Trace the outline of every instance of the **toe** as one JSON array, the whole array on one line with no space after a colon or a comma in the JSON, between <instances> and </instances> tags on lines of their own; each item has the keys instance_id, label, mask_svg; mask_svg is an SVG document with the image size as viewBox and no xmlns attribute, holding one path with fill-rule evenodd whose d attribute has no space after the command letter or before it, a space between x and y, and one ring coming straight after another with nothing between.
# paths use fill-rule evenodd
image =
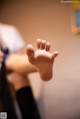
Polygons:
<instances>
[{"instance_id":1,"label":"toe","mask_svg":"<svg viewBox=\"0 0 80 119\"><path fill-rule=\"evenodd\" d=\"M50 51L50 46L51 46L50 42L48 42L47 41L46 46L45 50L47 51Z\"/></svg>"},{"instance_id":2,"label":"toe","mask_svg":"<svg viewBox=\"0 0 80 119\"><path fill-rule=\"evenodd\" d=\"M46 41L44 40L42 40L41 49L45 49L46 43Z\"/></svg>"},{"instance_id":3,"label":"toe","mask_svg":"<svg viewBox=\"0 0 80 119\"><path fill-rule=\"evenodd\" d=\"M29 44L26 49L26 54L27 52L28 57L30 57L34 56L34 49L31 44Z\"/></svg>"},{"instance_id":4,"label":"toe","mask_svg":"<svg viewBox=\"0 0 80 119\"><path fill-rule=\"evenodd\" d=\"M42 40L41 39L37 39L37 48L40 49L41 48Z\"/></svg>"},{"instance_id":5,"label":"toe","mask_svg":"<svg viewBox=\"0 0 80 119\"><path fill-rule=\"evenodd\" d=\"M58 55L58 51L56 51L52 53L52 57L53 59Z\"/></svg>"}]
</instances>

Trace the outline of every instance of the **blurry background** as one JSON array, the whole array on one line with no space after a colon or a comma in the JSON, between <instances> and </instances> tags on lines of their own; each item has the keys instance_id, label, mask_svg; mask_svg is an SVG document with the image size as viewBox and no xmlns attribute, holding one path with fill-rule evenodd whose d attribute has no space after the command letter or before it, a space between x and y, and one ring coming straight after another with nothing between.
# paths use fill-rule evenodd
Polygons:
<instances>
[{"instance_id":1,"label":"blurry background","mask_svg":"<svg viewBox=\"0 0 80 119\"><path fill-rule=\"evenodd\" d=\"M35 93L37 93L37 89L36 86L38 87L39 85L39 92L40 94L38 98L38 103L41 114L43 118L44 119L79 119L80 117L80 66L80 34L76 35L71 31L70 10L70 4L64 4L59 1L61 0L2 0L0 6L0 18L2 23L4 23L14 25L17 27L26 42L26 44L31 43L36 47L35 42L37 38L41 38L51 42L52 47L51 48L51 52L55 50L59 50L59 54L55 61L54 66L54 75L51 81L47 82L40 82L40 78L38 74L32 74L31 73L30 78L38 79L38 80L40 84L37 84L34 80L35 89Z\"/></svg>"}]
</instances>

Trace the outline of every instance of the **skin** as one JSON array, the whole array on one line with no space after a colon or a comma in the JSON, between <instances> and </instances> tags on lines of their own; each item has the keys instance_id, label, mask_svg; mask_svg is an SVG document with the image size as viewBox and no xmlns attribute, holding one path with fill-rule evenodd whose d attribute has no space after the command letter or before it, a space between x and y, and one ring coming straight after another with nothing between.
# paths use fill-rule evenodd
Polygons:
<instances>
[{"instance_id":1,"label":"skin","mask_svg":"<svg viewBox=\"0 0 80 119\"><path fill-rule=\"evenodd\" d=\"M0 63L2 63L4 55L0 50Z\"/></svg>"},{"instance_id":2,"label":"skin","mask_svg":"<svg viewBox=\"0 0 80 119\"><path fill-rule=\"evenodd\" d=\"M7 58L6 62L6 66L7 70L15 71L16 72L23 75L34 72L39 72L40 76L42 80L46 81L50 80L53 74L52 71L53 65L55 58L58 54L58 53L59 52L55 51L52 53L50 53L50 47L51 47L50 43L45 41L45 40L38 39L36 43L37 47L36 52L34 49L32 45L30 44L28 45L26 49L26 54L28 55L24 55L12 54ZM1 56L0 54L1 59L0 57L1 60L3 55L0 52ZM48 72L47 70L48 68Z\"/></svg>"},{"instance_id":3,"label":"skin","mask_svg":"<svg viewBox=\"0 0 80 119\"><path fill-rule=\"evenodd\" d=\"M52 75L52 69L55 57L58 55L58 52L56 51L52 53L50 53L50 49L51 45L50 42L46 42L45 40L38 39L37 42L37 49L35 52L33 46L32 45L28 45L26 50L28 57L29 62L35 66L36 66L37 71L39 72L42 79L46 81L51 79ZM48 72L47 70L48 68Z\"/></svg>"}]
</instances>

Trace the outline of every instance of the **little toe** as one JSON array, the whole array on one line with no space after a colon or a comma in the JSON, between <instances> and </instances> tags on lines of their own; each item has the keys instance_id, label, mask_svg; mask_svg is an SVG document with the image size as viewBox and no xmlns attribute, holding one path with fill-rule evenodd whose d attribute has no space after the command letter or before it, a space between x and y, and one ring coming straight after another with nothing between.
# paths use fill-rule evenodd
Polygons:
<instances>
[{"instance_id":1,"label":"little toe","mask_svg":"<svg viewBox=\"0 0 80 119\"><path fill-rule=\"evenodd\" d=\"M58 55L58 51L56 51L52 53L52 57L53 59Z\"/></svg>"}]
</instances>

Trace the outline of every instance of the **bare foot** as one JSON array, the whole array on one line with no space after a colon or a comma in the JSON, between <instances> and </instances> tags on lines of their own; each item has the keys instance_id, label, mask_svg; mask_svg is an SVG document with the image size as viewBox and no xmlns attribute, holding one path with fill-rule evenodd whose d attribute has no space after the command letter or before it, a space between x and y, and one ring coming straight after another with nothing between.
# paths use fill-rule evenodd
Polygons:
<instances>
[{"instance_id":1,"label":"bare foot","mask_svg":"<svg viewBox=\"0 0 80 119\"><path fill-rule=\"evenodd\" d=\"M28 57L29 60L31 64L35 65L40 74L41 78L44 80L50 80L52 76L52 69L55 57L58 55L58 52L56 51L52 53L48 52L50 51L50 46L51 46L49 42L47 42L44 40L42 40L38 39L37 42L37 49L35 52L33 47L31 46L33 45L28 45L26 50Z\"/></svg>"}]
</instances>

